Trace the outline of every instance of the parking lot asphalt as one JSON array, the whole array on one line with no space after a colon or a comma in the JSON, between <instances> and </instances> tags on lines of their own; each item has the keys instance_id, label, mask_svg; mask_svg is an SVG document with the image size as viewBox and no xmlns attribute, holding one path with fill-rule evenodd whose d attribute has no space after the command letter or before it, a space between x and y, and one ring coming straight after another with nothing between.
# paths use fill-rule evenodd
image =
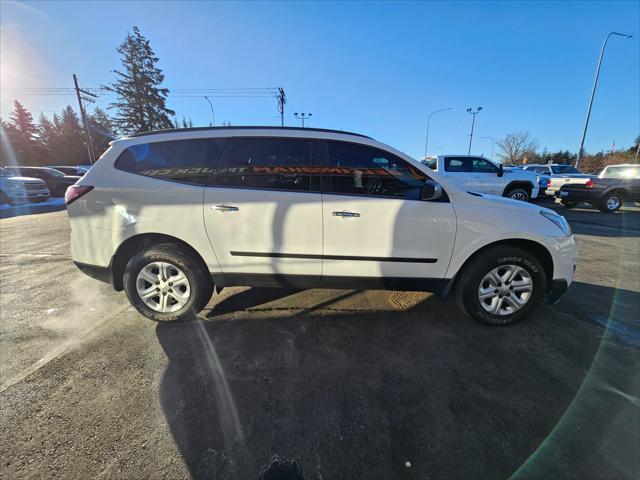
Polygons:
<instances>
[{"instance_id":1,"label":"parking lot asphalt","mask_svg":"<svg viewBox=\"0 0 640 480\"><path fill-rule=\"evenodd\" d=\"M579 240L580 255L575 281L557 306L541 305L532 317L514 326L490 328L466 318L454 307L427 293L336 290L299 291L238 288L226 289L214 297L197 321L181 324L159 324L146 320L129 307L124 295L82 275L69 260L69 224L65 211L0 220L0 390L2 478L256 478L260 469L273 455L299 459L307 479L362 478L388 479L469 478L640 478L640 208L630 207L610 215L587 209L563 210Z\"/></svg>"}]
</instances>

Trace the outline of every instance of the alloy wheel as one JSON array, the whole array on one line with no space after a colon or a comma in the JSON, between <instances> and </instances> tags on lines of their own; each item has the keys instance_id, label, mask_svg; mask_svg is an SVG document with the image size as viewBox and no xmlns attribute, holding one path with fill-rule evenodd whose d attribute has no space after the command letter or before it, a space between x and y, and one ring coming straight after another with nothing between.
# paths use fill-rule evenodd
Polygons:
<instances>
[{"instance_id":1,"label":"alloy wheel","mask_svg":"<svg viewBox=\"0 0 640 480\"><path fill-rule=\"evenodd\" d=\"M501 316L510 315L520 310L530 300L533 290L533 281L528 271L520 266L514 265L502 265L493 269L485 275L480 283L478 290L478 299L483 309L487 312L492 314Z\"/></svg>"}]
</instances>

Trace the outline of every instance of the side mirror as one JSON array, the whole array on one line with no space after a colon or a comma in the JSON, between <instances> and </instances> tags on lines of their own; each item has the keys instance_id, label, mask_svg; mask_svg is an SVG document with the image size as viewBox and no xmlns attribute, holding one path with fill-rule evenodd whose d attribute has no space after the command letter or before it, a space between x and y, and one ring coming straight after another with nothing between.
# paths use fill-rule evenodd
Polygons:
<instances>
[{"instance_id":1,"label":"side mirror","mask_svg":"<svg viewBox=\"0 0 640 480\"><path fill-rule=\"evenodd\" d=\"M438 183L430 179L425 181L425 185L422 188L421 200L429 200L431 201L440 199L443 195L443 191L442 186Z\"/></svg>"},{"instance_id":2,"label":"side mirror","mask_svg":"<svg viewBox=\"0 0 640 480\"><path fill-rule=\"evenodd\" d=\"M502 177L504 174L504 168L502 162L499 166L497 174L498 177Z\"/></svg>"}]
</instances>

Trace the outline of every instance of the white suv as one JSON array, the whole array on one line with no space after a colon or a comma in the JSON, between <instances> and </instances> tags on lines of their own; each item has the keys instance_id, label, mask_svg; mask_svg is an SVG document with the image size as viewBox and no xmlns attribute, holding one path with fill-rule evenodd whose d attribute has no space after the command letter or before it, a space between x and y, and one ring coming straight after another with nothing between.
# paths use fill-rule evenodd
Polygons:
<instances>
[{"instance_id":1,"label":"white suv","mask_svg":"<svg viewBox=\"0 0 640 480\"><path fill-rule=\"evenodd\" d=\"M66 199L71 225L71 255L77 266L88 275L110 282L116 290L124 289L132 305L147 318L164 321L190 318L207 305L215 286L278 286L298 288L400 289L433 291L446 297L452 291L461 309L475 319L490 324L509 324L528 316L545 294L554 303L572 282L578 249L566 220L551 210L506 198L467 193L411 157L365 136L332 130L262 127L213 128L149 132L115 142L91 170L67 191Z\"/></svg>"}]
</instances>

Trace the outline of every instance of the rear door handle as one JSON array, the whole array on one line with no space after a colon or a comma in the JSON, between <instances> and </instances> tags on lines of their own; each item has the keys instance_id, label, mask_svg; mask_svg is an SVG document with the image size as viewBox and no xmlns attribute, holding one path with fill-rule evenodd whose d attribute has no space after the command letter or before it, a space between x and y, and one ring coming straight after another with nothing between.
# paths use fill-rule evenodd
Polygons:
<instances>
[{"instance_id":1,"label":"rear door handle","mask_svg":"<svg viewBox=\"0 0 640 480\"><path fill-rule=\"evenodd\" d=\"M220 211L225 212L238 211L239 207L234 206L230 205L221 204L219 205L213 205L212 204L211 209Z\"/></svg>"},{"instance_id":2,"label":"rear door handle","mask_svg":"<svg viewBox=\"0 0 640 480\"><path fill-rule=\"evenodd\" d=\"M344 211L336 211L332 212L333 216L346 217L360 217L360 214L356 212Z\"/></svg>"}]
</instances>

